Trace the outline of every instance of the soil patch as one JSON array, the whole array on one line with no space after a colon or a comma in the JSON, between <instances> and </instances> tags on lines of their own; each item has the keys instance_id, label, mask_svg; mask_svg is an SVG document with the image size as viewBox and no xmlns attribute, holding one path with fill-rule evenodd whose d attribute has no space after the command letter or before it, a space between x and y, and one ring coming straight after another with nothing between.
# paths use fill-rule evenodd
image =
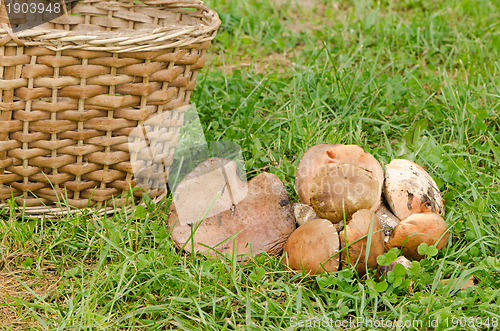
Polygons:
<instances>
[{"instance_id":1,"label":"soil patch","mask_svg":"<svg viewBox=\"0 0 500 331\"><path fill-rule=\"evenodd\" d=\"M0 272L0 329L6 327L10 330L18 330L37 329L41 327L36 320L30 316L30 308L18 301L29 302L38 297L44 300L48 299L61 280L55 266L49 263L45 263L40 268L32 270L11 266L4 266Z\"/></svg>"}]
</instances>

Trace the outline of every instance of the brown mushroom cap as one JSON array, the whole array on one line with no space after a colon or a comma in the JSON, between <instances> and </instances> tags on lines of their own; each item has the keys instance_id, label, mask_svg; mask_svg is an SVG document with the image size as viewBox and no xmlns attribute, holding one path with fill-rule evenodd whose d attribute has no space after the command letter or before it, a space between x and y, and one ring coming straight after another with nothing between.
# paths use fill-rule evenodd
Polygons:
<instances>
[{"instance_id":1,"label":"brown mushroom cap","mask_svg":"<svg viewBox=\"0 0 500 331\"><path fill-rule=\"evenodd\" d=\"M393 159L386 167L384 189L384 194L389 205L395 216L402 220L413 214L431 212L444 216L444 202L436 183L428 173L419 165L411 161L403 159Z\"/></svg>"},{"instance_id":2,"label":"brown mushroom cap","mask_svg":"<svg viewBox=\"0 0 500 331\"><path fill-rule=\"evenodd\" d=\"M238 181L234 161L213 158L203 162L188 176L179 184L170 207L168 220L172 238L178 248L184 247L187 252L194 250L210 257L221 256L215 252L226 254L232 254L234 248L237 254L257 254L264 251L272 255L281 254L283 246L290 235L296 227L292 209L285 187L276 175L268 173L261 173L246 184ZM208 215L199 223L206 211L205 207L213 204L216 210ZM225 171L221 171L220 166L224 167ZM236 244L233 248L233 238ZM191 232L195 230L193 237ZM176 192L181 189L181 193Z\"/></svg>"},{"instance_id":3,"label":"brown mushroom cap","mask_svg":"<svg viewBox=\"0 0 500 331\"><path fill-rule=\"evenodd\" d=\"M380 202L379 187L378 180L374 178L373 173L353 164L345 164L332 163L321 166L310 186L310 198L312 207L319 217L327 219L334 223L343 222L344 212L347 220L357 211L361 209L370 209L378 206Z\"/></svg>"},{"instance_id":4,"label":"brown mushroom cap","mask_svg":"<svg viewBox=\"0 0 500 331\"><path fill-rule=\"evenodd\" d=\"M316 219L307 222L295 230L290 236L284 247L284 255L281 262L285 264L288 262L288 266L292 269L298 271L303 270L307 273L317 274L325 271L334 272L338 270L339 260L338 254L339 246L339 236L334 226L328 220Z\"/></svg>"},{"instance_id":5,"label":"brown mushroom cap","mask_svg":"<svg viewBox=\"0 0 500 331\"><path fill-rule=\"evenodd\" d=\"M377 269L377 257L384 253L384 234L380 222L374 213L366 209L362 209L353 214L351 221L347 224L345 229L339 233L341 247L344 248L347 242L348 251L342 251L342 265L355 265L359 275L366 274L367 267L373 269ZM366 252L368 240L369 229L372 222L373 222L370 249L368 259L366 262Z\"/></svg>"},{"instance_id":6,"label":"brown mushroom cap","mask_svg":"<svg viewBox=\"0 0 500 331\"><path fill-rule=\"evenodd\" d=\"M396 247L403 249L403 255L411 259L419 260L424 257L418 253L418 247L421 243L425 243L430 246L435 244L438 250L443 248L447 244L449 235L448 232L448 227L445 221L440 215L433 213L422 213L411 215L402 221L394 229L390 235L386 245L386 250ZM439 237L441 239L438 244Z\"/></svg>"},{"instance_id":7,"label":"brown mushroom cap","mask_svg":"<svg viewBox=\"0 0 500 331\"><path fill-rule=\"evenodd\" d=\"M360 146L354 145L330 144L318 144L308 149L302 157L298 165L296 173L296 188L300 201L305 204L311 204L309 194L310 190L310 186L321 166L330 163L349 163L357 165L373 173L379 184L379 197L381 195L384 176L382 167L378 161L370 154L364 151Z\"/></svg>"}]
</instances>

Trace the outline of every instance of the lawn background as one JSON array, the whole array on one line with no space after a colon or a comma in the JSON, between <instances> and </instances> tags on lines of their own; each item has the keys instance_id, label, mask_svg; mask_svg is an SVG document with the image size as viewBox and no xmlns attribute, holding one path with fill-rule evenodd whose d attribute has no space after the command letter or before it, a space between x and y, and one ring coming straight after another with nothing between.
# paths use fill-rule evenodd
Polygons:
<instances>
[{"instance_id":1,"label":"lawn background","mask_svg":"<svg viewBox=\"0 0 500 331\"><path fill-rule=\"evenodd\" d=\"M318 277L306 277L286 271L275 258L261 255L242 265L231 260L215 261L180 253L173 247L166 225L169 199L163 206L147 203L130 216L120 211L106 219L92 214L41 222L11 215L0 219L0 326L9 329L208 329L292 329L302 323L306 329L337 329L331 323L359 318L374 321L423 321L425 326L438 320L440 330L462 325L464 329L484 329L500 323L500 227L499 222L500 200L500 2L483 0L419 1L311 1L291 2L210 0L205 3L219 12L222 24L190 101L196 105L208 140L229 140L242 146L249 178L265 170L281 177L292 199L296 200L293 174L305 149L319 142L358 144L385 165L393 158L407 158L424 166L439 185L446 200L446 220L450 228L450 244L436 256L423 260L417 272L400 275L403 287L396 278L378 280L371 274L361 280L349 270ZM473 275L475 285L460 291L460 286ZM443 286L439 280L451 278L460 284Z\"/></svg>"}]
</instances>

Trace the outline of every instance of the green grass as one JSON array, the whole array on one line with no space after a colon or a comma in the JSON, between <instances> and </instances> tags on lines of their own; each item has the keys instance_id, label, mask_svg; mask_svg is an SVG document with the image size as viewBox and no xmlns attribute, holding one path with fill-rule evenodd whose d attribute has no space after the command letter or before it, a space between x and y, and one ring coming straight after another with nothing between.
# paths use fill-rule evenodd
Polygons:
<instances>
[{"instance_id":1,"label":"green grass","mask_svg":"<svg viewBox=\"0 0 500 331\"><path fill-rule=\"evenodd\" d=\"M358 144L386 165L393 158L408 158L424 166L437 182L446 200L446 221L451 229L449 246L419 263L421 268L401 276L410 286L399 286L394 277L377 280L373 273L361 279L348 270L319 277L306 277L286 271L277 258L261 255L239 264L233 259L215 261L180 253L174 247L166 229L168 205L148 204L131 215L120 213L106 218L90 215L38 222L12 216L0 219L0 271L17 270L9 276L23 295L13 295L0 309L19 320L9 328L96 329L213 329L301 329L337 329L335 324L362 318L377 321L423 322L423 329L432 329L437 319L440 329L469 329L464 322L479 330L500 322L500 242L500 2L457 0L443 2L427 0L369 1L318 2L314 8L277 7L267 0L229 1L213 0L206 3L219 12L223 23L210 51L208 65L198 77L197 89L190 99L198 108L207 140L229 140L241 145L250 177L262 171L273 172L283 180L291 197L296 198L293 173L304 150L318 142ZM462 290L440 284L441 279L467 280L472 274L477 284ZM418 324L404 330L422 329ZM273 54L283 59L276 64ZM359 324L364 330L371 325Z\"/></svg>"}]
</instances>

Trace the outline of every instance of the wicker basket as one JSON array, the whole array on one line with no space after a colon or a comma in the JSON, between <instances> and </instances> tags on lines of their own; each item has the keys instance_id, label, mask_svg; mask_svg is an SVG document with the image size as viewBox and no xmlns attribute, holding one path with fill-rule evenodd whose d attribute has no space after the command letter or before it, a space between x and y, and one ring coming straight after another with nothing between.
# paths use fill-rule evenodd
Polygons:
<instances>
[{"instance_id":1,"label":"wicker basket","mask_svg":"<svg viewBox=\"0 0 500 331\"><path fill-rule=\"evenodd\" d=\"M99 208L106 206L109 210L127 203L125 196L136 184L131 163L140 151L130 148L129 133L158 114L167 119L168 130L165 134L168 154L172 154L176 144L178 132L191 92L194 88L197 73L204 65L205 54L221 23L217 14L196 0L145 0L141 2L119 1L81 0L70 12L38 27L14 33L6 23L0 23L0 202L4 206L12 197L27 213L67 212L67 206L78 209L88 207ZM165 194L164 188L146 192L154 198ZM167 167L173 155L163 155L163 162ZM133 191L136 198L142 197L143 189Z\"/></svg>"}]
</instances>

